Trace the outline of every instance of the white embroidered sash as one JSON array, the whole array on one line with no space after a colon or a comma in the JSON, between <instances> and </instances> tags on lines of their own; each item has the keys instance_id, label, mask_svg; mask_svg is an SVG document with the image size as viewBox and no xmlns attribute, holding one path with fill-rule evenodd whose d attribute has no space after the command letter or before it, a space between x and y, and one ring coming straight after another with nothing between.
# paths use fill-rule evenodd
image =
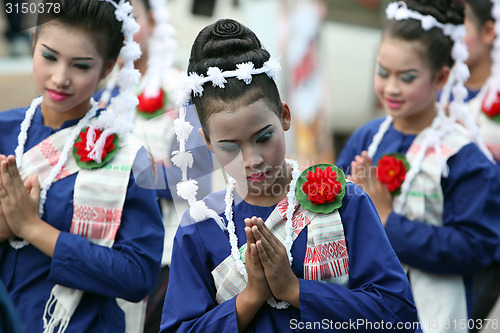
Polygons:
<instances>
[{"instance_id":1,"label":"white embroidered sash","mask_svg":"<svg viewBox=\"0 0 500 333\"><path fill-rule=\"evenodd\" d=\"M303 229L308 225L308 233L307 248L304 260L304 278L329 283L335 283L346 286L348 282L348 272L349 266L348 255L343 227L338 209L329 214L319 214L308 211L298 204L298 202L294 197L295 212L293 216L293 222L294 232L291 239L295 240ZM244 276L238 271L234 258L230 255L211 272L212 273L217 291L216 300L219 304L234 297L244 289L247 283ZM287 198L283 198L264 223L279 240L284 244L286 235L285 226L286 220ZM239 250L241 258L245 263L246 243Z\"/></svg>"},{"instance_id":2,"label":"white embroidered sash","mask_svg":"<svg viewBox=\"0 0 500 333\"><path fill-rule=\"evenodd\" d=\"M424 333L451 332L446 329L446 323L468 319L465 289L462 276L452 275L436 275L405 265L404 266L408 273L415 302ZM455 129L441 140L441 150L442 158L438 158L433 148L429 148L421 165L421 169L410 186L410 190L403 211L397 211L397 205L393 204L393 208L396 213L404 215L411 220L419 221L434 226L443 226L443 207L444 199L441 186L442 162L458 152L462 147L471 142L466 131L462 126L454 124ZM428 128L417 136L407 152L406 156L411 166L419 152L425 139ZM454 326L451 331L456 332L469 332ZM393 203L397 203L397 197L393 198Z\"/></svg>"},{"instance_id":3,"label":"white embroidered sash","mask_svg":"<svg viewBox=\"0 0 500 333\"><path fill-rule=\"evenodd\" d=\"M120 147L111 161L102 168L89 170L80 168L76 163L72 155L70 156L55 181L62 179L77 172L74 189L73 206L74 210L70 232L81 236L96 244L111 247L113 243L120 224L123 206L126 195L131 169L137 153L141 146L132 136L120 137ZM38 174L40 183L44 182L59 159L63 146L71 137L73 126L54 133L24 154L21 162L20 173L23 179L32 174ZM83 294L83 291L55 285L51 292L50 297L47 303L43 319L46 333L54 330L58 325L60 330L64 331Z\"/></svg>"},{"instance_id":4,"label":"white embroidered sash","mask_svg":"<svg viewBox=\"0 0 500 333\"><path fill-rule=\"evenodd\" d=\"M472 117L477 123L479 127L480 133L483 139L486 146L491 152L493 156L496 161L500 161L500 123L495 122L483 113L481 109L482 107L482 103L485 97L486 93L486 89L482 89L477 95L477 96L469 101L468 104L472 112Z\"/></svg>"}]
</instances>

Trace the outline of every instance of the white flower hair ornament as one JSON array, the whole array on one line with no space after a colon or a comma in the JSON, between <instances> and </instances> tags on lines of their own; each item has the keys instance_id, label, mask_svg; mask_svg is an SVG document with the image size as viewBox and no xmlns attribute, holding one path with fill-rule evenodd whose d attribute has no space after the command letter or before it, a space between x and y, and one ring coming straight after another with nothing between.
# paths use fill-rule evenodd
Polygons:
<instances>
[{"instance_id":1,"label":"white flower hair ornament","mask_svg":"<svg viewBox=\"0 0 500 333\"><path fill-rule=\"evenodd\" d=\"M174 77L168 73L173 69L174 55L177 48L177 43L174 38L176 31L173 25L169 23L170 17L170 13L166 6L167 0L149 0L149 2L155 25L151 39L148 45L148 68L141 82L145 97L154 97L158 96L160 89L167 86L167 81Z\"/></svg>"},{"instance_id":2,"label":"white flower hair ornament","mask_svg":"<svg viewBox=\"0 0 500 333\"><path fill-rule=\"evenodd\" d=\"M208 68L206 76L195 73L184 75L184 79L178 92L177 104L180 106L178 118L174 122L174 129L179 145L179 150L172 153L172 163L182 170L182 179L177 185L177 192L179 196L188 201L190 208L190 214L195 222L202 221L207 218L213 218L223 231L227 229L222 218L214 211L208 208L202 200L197 201L196 196L198 189L197 181L188 178L187 173L188 168L192 167L193 162L193 158L190 151L186 151L185 146L193 127L186 119L186 113L191 95L196 96L203 96L203 85L209 82L215 87L224 88L228 78L236 78L245 82L247 85L251 83L253 75L266 73L269 78L275 80L281 68L279 61L276 59L269 59L261 68L255 68L252 62L237 64L235 70L223 71L219 68L215 67Z\"/></svg>"},{"instance_id":3,"label":"white flower hair ornament","mask_svg":"<svg viewBox=\"0 0 500 333\"><path fill-rule=\"evenodd\" d=\"M465 26L462 24L441 23L437 19L430 15L424 15L408 8L406 3L402 1L398 1L389 4L386 10L386 15L388 19L398 20L414 19L420 21L422 28L426 31L436 28L440 28L446 37L447 35L453 42L452 53L452 57L455 62L451 70L449 78L442 91L439 102L443 108L448 104L451 94L453 94L453 100L449 105L449 116L452 121L460 121L465 125L474 141L489 160L493 162L493 156L484 143L479 131L479 127L471 118L468 105L465 102L468 92L464 85L470 75L469 69L465 63L469 56L467 48L463 40L466 33Z\"/></svg>"}]
</instances>

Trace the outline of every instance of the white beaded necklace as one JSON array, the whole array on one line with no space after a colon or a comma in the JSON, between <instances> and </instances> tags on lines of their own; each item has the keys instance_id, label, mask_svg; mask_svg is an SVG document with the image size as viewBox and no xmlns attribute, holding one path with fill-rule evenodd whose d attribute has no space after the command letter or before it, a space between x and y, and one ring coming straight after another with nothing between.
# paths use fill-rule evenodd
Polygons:
<instances>
[{"instance_id":1,"label":"white beaded necklace","mask_svg":"<svg viewBox=\"0 0 500 333\"><path fill-rule=\"evenodd\" d=\"M237 269L244 277L246 281L248 281L248 277L245 265L242 261L238 247L238 239L235 232L235 225L233 219L233 213L232 208L234 199L233 194L235 184L235 180L229 176L226 189L225 202L225 215L227 222L227 229L229 233L229 240L231 248L231 255L235 261ZM291 252L291 248L293 243L292 236L294 230L292 220L295 206L294 203L295 189L297 181L300 175L297 161L287 159L286 161L292 168L292 179L289 185L289 190L287 194L287 198L286 223L285 228L286 232L285 245L290 264L291 266L293 259ZM277 302L273 296L266 303L278 309L283 309L288 308L289 304L283 301Z\"/></svg>"},{"instance_id":2,"label":"white beaded necklace","mask_svg":"<svg viewBox=\"0 0 500 333\"><path fill-rule=\"evenodd\" d=\"M70 139L65 144L62 150L61 155L56 165L52 169L48 177L46 178L41 187L39 209L39 215L42 216L44 211L44 204L46 200L47 193L51 186L54 180L60 172L62 168L66 163L69 155L69 153L73 146L82 129L87 126L91 119L96 115L98 108L98 104L91 98L91 104L92 106L86 114L77 124L73 130ZM18 136L18 144L15 150L17 168L20 168L22 158L24 154L24 149L27 138L27 133L36 110L43 101L43 97L39 96L33 100L29 108L26 112L25 117L20 126L20 132ZM29 244L26 240L17 241L10 237L9 242L14 249L19 249Z\"/></svg>"}]
</instances>

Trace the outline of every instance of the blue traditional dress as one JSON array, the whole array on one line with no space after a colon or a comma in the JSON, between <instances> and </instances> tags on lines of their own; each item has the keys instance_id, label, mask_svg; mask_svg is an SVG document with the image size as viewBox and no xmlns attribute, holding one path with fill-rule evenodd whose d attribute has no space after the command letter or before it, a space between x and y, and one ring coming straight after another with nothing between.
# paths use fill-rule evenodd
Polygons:
<instances>
[{"instance_id":1,"label":"blue traditional dress","mask_svg":"<svg viewBox=\"0 0 500 333\"><path fill-rule=\"evenodd\" d=\"M441 212L430 212L434 199L424 193L423 211L427 214L437 213L441 221L419 220L409 215L398 214L393 211L389 216L385 228L388 237L395 251L402 263L434 276L438 279L453 276L462 276L465 293L464 308L470 317L473 303L472 291L473 275L493 261L500 237L493 223L498 217L498 210L500 206L500 191L498 170L472 142L462 146L458 151L447 158L446 162L449 172L447 177L441 176L439 184L435 184L441 194L437 193L443 201ZM351 161L364 150L367 150L384 119L374 119L358 129L348 140L337 161L339 167L349 174ZM397 152L406 154L418 136L405 134L395 129L391 124L381 141L373 160L375 166L382 155ZM413 293L417 300L417 294ZM417 310L420 310L417 302Z\"/></svg>"},{"instance_id":2,"label":"blue traditional dress","mask_svg":"<svg viewBox=\"0 0 500 333\"><path fill-rule=\"evenodd\" d=\"M248 328L248 332L285 332L320 331L326 328L332 331L356 328L361 332L387 331L387 327L362 326L368 322L376 324L389 323L394 331L397 323L411 326L417 319L409 284L403 270L388 241L371 200L360 188L351 183L347 183L345 196L339 209L345 240L334 252L341 251L348 266L348 282L344 285L304 279L304 264L307 259L309 225L304 227L295 240L291 249L293 271L300 281L300 310L292 306L285 309L278 309L264 304ZM238 332L235 301L236 296L220 303L212 272L231 254L228 232L221 229L212 218L195 223L188 212L184 215L174 241L170 280L166 295L160 332ZM236 233L240 247L246 243L244 218L258 216L265 220L277 210L283 211L279 206L261 207L250 204L240 199L235 191L235 202L233 210ZM224 216L225 202L225 190L210 195L203 200L207 206L215 210L220 216ZM399 331L414 332L415 328Z\"/></svg>"},{"instance_id":3,"label":"blue traditional dress","mask_svg":"<svg viewBox=\"0 0 500 333\"><path fill-rule=\"evenodd\" d=\"M163 225L154 192L143 188L152 181L150 172L140 172L149 167L149 160L144 150L139 150L133 164L134 172L130 172L119 226L112 247L101 246L90 242L85 238L70 232L74 212L73 205L73 193L78 172L55 182L48 192L42 219L60 231L52 259L30 244L16 251L7 241L0 243L0 277L7 289L20 315L27 332L42 332L44 310L52 289L55 284L84 291L83 296L71 318L66 332L125 332L124 313L117 304L117 297L136 302L144 298L152 288L159 274L163 240ZM0 153L5 155L13 154L17 144L20 125L25 116L26 109L20 108L0 113ZM27 134L26 152L53 134L76 124L78 120L66 121L58 131L44 125L41 111L38 107Z\"/></svg>"}]
</instances>

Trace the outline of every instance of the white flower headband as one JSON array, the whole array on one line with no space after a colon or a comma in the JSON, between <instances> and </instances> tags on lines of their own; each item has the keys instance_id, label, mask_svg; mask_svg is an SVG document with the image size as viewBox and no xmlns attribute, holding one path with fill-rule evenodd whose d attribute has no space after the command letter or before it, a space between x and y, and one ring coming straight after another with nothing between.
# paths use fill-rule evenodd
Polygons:
<instances>
[{"instance_id":1,"label":"white flower headband","mask_svg":"<svg viewBox=\"0 0 500 333\"><path fill-rule=\"evenodd\" d=\"M207 71L207 76L196 74L198 73L190 73L189 76L185 76L178 100L178 105L183 106L187 105L192 92L194 96L202 96L203 92L203 85L208 82L212 82L213 87L225 88L225 83L227 83L226 78L234 77L245 82L246 84L250 84L252 80L252 75L256 75L266 73L270 79L275 80L281 68L278 59L270 59L260 68L254 68L254 64L251 62L241 63L236 65L237 69L229 71L222 71L217 67L209 67Z\"/></svg>"},{"instance_id":2,"label":"white flower headband","mask_svg":"<svg viewBox=\"0 0 500 333\"><path fill-rule=\"evenodd\" d=\"M492 16L495 22L494 29L496 37L493 43L493 47L491 52L492 66L491 70L491 74L486 84L488 89L487 94L485 98L485 103L486 107L491 107L492 103L496 100L497 94L500 90L500 35L500 0L491 0L492 4Z\"/></svg>"},{"instance_id":3,"label":"white flower headband","mask_svg":"<svg viewBox=\"0 0 500 333\"><path fill-rule=\"evenodd\" d=\"M193 166L193 157L190 151L186 151L185 146L193 127L186 119L186 109L192 92L194 96L202 96L203 92L203 85L210 81L214 87L224 88L227 82L226 78L234 77L245 82L247 85L251 83L253 75L265 73L272 79L275 80L281 67L278 60L274 59L270 59L260 68L255 68L252 62L241 63L236 65L237 70L223 71L216 67L210 67L207 71L207 76L200 75L196 73L190 73L190 76L185 75L183 84L177 102L180 107L178 117L174 122L174 131L180 146L178 151L173 151L171 162L182 170L182 179L177 185L177 192L179 196L188 201L190 208L190 214L194 221L198 222L210 217L214 219L223 230L226 230L223 220L216 212L208 208L202 200L196 200L196 196L198 189L197 181L187 177L187 169Z\"/></svg>"},{"instance_id":4,"label":"white flower headband","mask_svg":"<svg viewBox=\"0 0 500 333\"><path fill-rule=\"evenodd\" d=\"M398 1L389 4L386 10L387 19L401 20L412 19L419 20L423 29L428 31L434 28L439 28L443 31L444 35L450 37L453 42L452 57L455 62L453 66L448 80L444 87L440 97L440 103L444 108L448 103L452 92L453 100L449 105L449 116L454 121L461 121L467 128L472 138L484 154L493 162L493 157L485 145L479 132L479 127L471 118L468 105L465 102L468 92L464 85L470 76L470 72L465 62L469 56L467 48L463 41L466 33L464 24L457 25L449 23L443 24L431 15L424 15L408 8L406 3L402 1Z\"/></svg>"},{"instance_id":5,"label":"white flower headband","mask_svg":"<svg viewBox=\"0 0 500 333\"><path fill-rule=\"evenodd\" d=\"M133 111L138 103L138 99L135 94L134 90L141 76L140 72L134 68L134 61L138 59L141 55L141 51L138 43L133 40L133 35L138 31L140 27L131 14L132 10L131 4L122 0L117 3L112 0L98 0L107 2L111 4L116 8L115 15L117 21L122 22L122 30L125 40L119 56L124 60L124 65L117 75L116 82L120 89L119 94L112 99L107 109L100 114L99 118L92 122L87 133L87 145L86 150L91 152L87 155L98 163L102 162L102 153L107 137L115 133L122 134L132 131L133 127L132 123ZM96 142L95 130L99 128L104 129L101 135Z\"/></svg>"}]
</instances>

